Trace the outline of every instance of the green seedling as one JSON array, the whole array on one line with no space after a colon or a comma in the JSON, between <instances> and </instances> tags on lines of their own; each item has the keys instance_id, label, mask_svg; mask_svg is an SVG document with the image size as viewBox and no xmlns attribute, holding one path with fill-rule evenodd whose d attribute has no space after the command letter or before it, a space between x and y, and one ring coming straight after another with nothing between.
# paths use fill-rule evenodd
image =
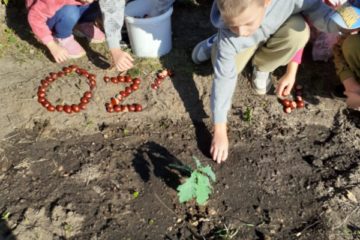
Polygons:
<instances>
[{"instance_id":1,"label":"green seedling","mask_svg":"<svg viewBox=\"0 0 360 240\"><path fill-rule=\"evenodd\" d=\"M216 239L228 240L237 239L235 238L238 233L238 229L234 229L230 228L226 225L224 225L224 227L215 232L215 235Z\"/></svg>"},{"instance_id":2,"label":"green seedling","mask_svg":"<svg viewBox=\"0 0 360 240\"><path fill-rule=\"evenodd\" d=\"M6 221L8 221L9 220L10 212L4 212L1 217L1 220Z\"/></svg>"},{"instance_id":3,"label":"green seedling","mask_svg":"<svg viewBox=\"0 0 360 240\"><path fill-rule=\"evenodd\" d=\"M135 199L139 197L139 192L135 191L133 194L133 198Z\"/></svg>"},{"instance_id":4,"label":"green seedling","mask_svg":"<svg viewBox=\"0 0 360 240\"><path fill-rule=\"evenodd\" d=\"M140 76L140 72L141 73L139 68L133 68L129 70L128 71L127 73L133 78L138 77Z\"/></svg>"},{"instance_id":5,"label":"green seedling","mask_svg":"<svg viewBox=\"0 0 360 240\"><path fill-rule=\"evenodd\" d=\"M247 107L243 114L243 119L244 121L249 122L252 120L252 109L248 107Z\"/></svg>"},{"instance_id":6,"label":"green seedling","mask_svg":"<svg viewBox=\"0 0 360 240\"><path fill-rule=\"evenodd\" d=\"M189 201L195 197L197 204L204 205L207 201L212 191L212 187L210 183L210 179L214 182L216 181L216 177L210 166L203 166L197 158L193 157L196 164L196 169L192 170L188 168L185 169L192 172L190 176L186 181L177 188L178 192L179 201L182 203Z\"/></svg>"},{"instance_id":7,"label":"green seedling","mask_svg":"<svg viewBox=\"0 0 360 240\"><path fill-rule=\"evenodd\" d=\"M125 128L124 130L123 128L123 132L124 136L125 136L129 135L130 131L129 130Z\"/></svg>"}]
</instances>

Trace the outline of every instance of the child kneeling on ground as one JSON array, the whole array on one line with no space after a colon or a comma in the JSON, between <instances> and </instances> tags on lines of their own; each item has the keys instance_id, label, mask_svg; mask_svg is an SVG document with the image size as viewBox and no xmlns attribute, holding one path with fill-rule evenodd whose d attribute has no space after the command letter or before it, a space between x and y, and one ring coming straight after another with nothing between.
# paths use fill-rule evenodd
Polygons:
<instances>
[{"instance_id":1,"label":"child kneeling on ground","mask_svg":"<svg viewBox=\"0 0 360 240\"><path fill-rule=\"evenodd\" d=\"M62 62L70 58L79 58L85 55L85 51L78 42L74 39L73 32L82 37L86 37L93 43L100 43L105 41L105 35L98 27L94 25L95 21L101 14L98 2L94 2L93 0L87 0L83 2L72 0L64 0L60 1L56 0L27 0L26 5L28 9L28 21L33 32L38 40L40 40L50 51L56 62Z\"/></svg>"},{"instance_id":2,"label":"child kneeling on ground","mask_svg":"<svg viewBox=\"0 0 360 240\"><path fill-rule=\"evenodd\" d=\"M333 50L334 56L334 60L336 71L342 83L342 85L336 87L333 94L337 97L346 97L346 102L349 108L352 108L356 110L360 110L360 37L359 32L353 32L353 33L344 35L339 39L338 43L334 46ZM342 7L340 6L347 1L339 0L332 0L329 4L334 8ZM351 4L359 8L360 6L360 0L353 0L348 2L352 3Z\"/></svg>"},{"instance_id":3,"label":"child kneeling on ground","mask_svg":"<svg viewBox=\"0 0 360 240\"><path fill-rule=\"evenodd\" d=\"M214 124L214 133L210 150L213 159L219 163L227 159L229 146L227 134L227 114L231 105L231 101L237 82L237 76L251 58L254 68L252 80L252 86L258 94L264 94L268 92L271 86L270 73L280 66L289 64L296 53L305 46L309 37L309 28L301 14L305 15L318 29L328 32L339 32L338 26L331 20L333 10L320 0L216 0L212 6L211 15L212 23L219 29L217 35L201 42L193 49L192 58L195 63L200 63L212 57L214 72L211 100L212 117ZM277 89L279 95L289 94L296 77L290 76L281 79Z\"/></svg>"}]
</instances>

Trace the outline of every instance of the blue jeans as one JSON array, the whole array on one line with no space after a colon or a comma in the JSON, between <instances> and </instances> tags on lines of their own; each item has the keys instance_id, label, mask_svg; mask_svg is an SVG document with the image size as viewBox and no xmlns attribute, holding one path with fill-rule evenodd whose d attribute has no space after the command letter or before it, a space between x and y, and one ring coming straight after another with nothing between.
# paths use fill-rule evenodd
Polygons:
<instances>
[{"instance_id":1,"label":"blue jeans","mask_svg":"<svg viewBox=\"0 0 360 240\"><path fill-rule=\"evenodd\" d=\"M100 15L100 9L97 1L87 5L66 5L59 9L52 18L48 19L47 23L48 27L52 30L53 34L56 38L66 38L71 36L73 29L77 23L86 22L94 22L96 18Z\"/></svg>"}]
</instances>

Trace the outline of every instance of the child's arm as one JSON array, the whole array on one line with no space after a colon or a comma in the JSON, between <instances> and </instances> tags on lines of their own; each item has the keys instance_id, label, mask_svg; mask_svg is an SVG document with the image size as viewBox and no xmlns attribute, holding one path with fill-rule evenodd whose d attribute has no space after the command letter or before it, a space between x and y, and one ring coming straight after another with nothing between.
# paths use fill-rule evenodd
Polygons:
<instances>
[{"instance_id":1,"label":"child's arm","mask_svg":"<svg viewBox=\"0 0 360 240\"><path fill-rule=\"evenodd\" d=\"M52 17L54 13L50 11L48 5L50 3L46 3L43 1L36 1L31 7L29 10L28 15L28 21L31 28L33 32L37 39L41 41L45 45L50 42L54 40L51 31L47 25L47 20Z\"/></svg>"},{"instance_id":2,"label":"child's arm","mask_svg":"<svg viewBox=\"0 0 360 240\"><path fill-rule=\"evenodd\" d=\"M124 71L130 69L133 65L133 60L131 56L126 52L121 50L120 46L121 36L121 30L123 25L124 19L125 0L99 0L100 8L103 16L104 28L108 45L115 65L119 71Z\"/></svg>"},{"instance_id":3,"label":"child's arm","mask_svg":"<svg viewBox=\"0 0 360 240\"><path fill-rule=\"evenodd\" d=\"M356 92L345 92L345 94L347 97L346 103L348 107L352 108L356 110L360 110L360 93Z\"/></svg>"},{"instance_id":4,"label":"child's arm","mask_svg":"<svg viewBox=\"0 0 360 240\"><path fill-rule=\"evenodd\" d=\"M334 47L333 49L334 61L336 72L339 77L345 88L345 91L350 92L359 92L360 94L360 85L356 80L355 74L352 72L345 59L342 50L342 44L346 38L344 37L339 40L339 41Z\"/></svg>"},{"instance_id":5,"label":"child's arm","mask_svg":"<svg viewBox=\"0 0 360 240\"><path fill-rule=\"evenodd\" d=\"M56 2L52 2L50 1L46 3L43 1L38 1L33 4L29 10L28 17L28 21L31 28L37 39L39 39L49 50L57 63L62 62L68 59L68 52L64 48L60 46L55 42L51 31L46 23L48 19L52 17L55 13L51 7L55 8Z\"/></svg>"},{"instance_id":6,"label":"child's arm","mask_svg":"<svg viewBox=\"0 0 360 240\"><path fill-rule=\"evenodd\" d=\"M276 92L277 96L281 97L289 95L294 85L296 79L296 75L298 68L298 67L301 62L303 51L303 49L300 49L295 55L292 60L287 66L287 70L284 76L282 76L276 88Z\"/></svg>"},{"instance_id":7,"label":"child's arm","mask_svg":"<svg viewBox=\"0 0 360 240\"><path fill-rule=\"evenodd\" d=\"M229 146L227 132L227 115L231 106L232 98L236 87L237 79L236 65L234 59L235 59L236 51L231 43L230 43L224 38L218 37L218 49L215 57L213 66L214 70L214 78L212 87L211 102L212 118L214 125L214 132L210 152L212 156L212 159L219 163L223 162L227 159ZM220 30L219 37L226 33Z\"/></svg>"},{"instance_id":8,"label":"child's arm","mask_svg":"<svg viewBox=\"0 0 360 240\"><path fill-rule=\"evenodd\" d=\"M227 135L227 127L226 123L217 123L219 124L214 124L214 135L212 140L210 152L212 157L217 163L221 163L221 162L226 160L228 156L228 153L229 143Z\"/></svg>"},{"instance_id":9,"label":"child's arm","mask_svg":"<svg viewBox=\"0 0 360 240\"><path fill-rule=\"evenodd\" d=\"M68 51L64 48L59 45L54 41L51 41L45 44L51 53L57 63L60 63L66 61L69 57Z\"/></svg>"}]
</instances>

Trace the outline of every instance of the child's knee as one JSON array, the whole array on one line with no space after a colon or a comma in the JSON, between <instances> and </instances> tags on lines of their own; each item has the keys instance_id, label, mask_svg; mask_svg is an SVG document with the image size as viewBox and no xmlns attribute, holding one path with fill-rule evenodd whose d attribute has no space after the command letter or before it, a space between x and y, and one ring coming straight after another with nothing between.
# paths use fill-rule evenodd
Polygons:
<instances>
[{"instance_id":1,"label":"child's knee","mask_svg":"<svg viewBox=\"0 0 360 240\"><path fill-rule=\"evenodd\" d=\"M72 23L75 25L79 20L81 16L80 17L80 13L78 7L74 5L66 5L60 9L58 14L60 14L61 18L68 22Z\"/></svg>"},{"instance_id":2,"label":"child's knee","mask_svg":"<svg viewBox=\"0 0 360 240\"><path fill-rule=\"evenodd\" d=\"M304 47L308 41L310 37L310 28L303 18L302 16L294 16L289 24L289 26L286 32L288 38L300 48Z\"/></svg>"}]
</instances>

